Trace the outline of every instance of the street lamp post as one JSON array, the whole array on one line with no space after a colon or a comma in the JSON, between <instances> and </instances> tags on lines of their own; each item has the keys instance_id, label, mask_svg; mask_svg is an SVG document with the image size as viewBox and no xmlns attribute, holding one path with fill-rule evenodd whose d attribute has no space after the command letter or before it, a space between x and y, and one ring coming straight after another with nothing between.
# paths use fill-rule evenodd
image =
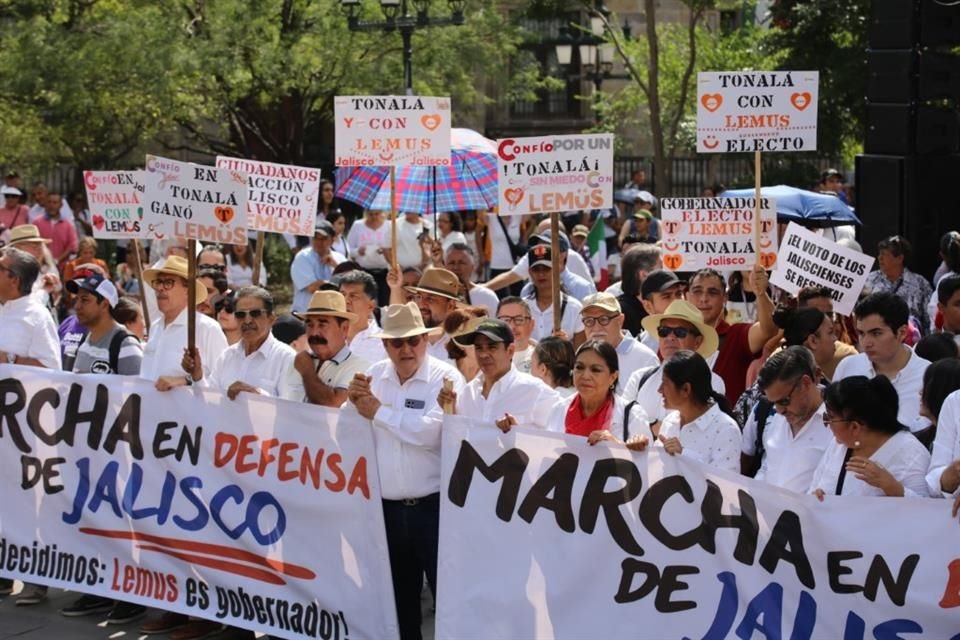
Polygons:
<instances>
[{"instance_id":1,"label":"street lamp post","mask_svg":"<svg viewBox=\"0 0 960 640\"><path fill-rule=\"evenodd\" d=\"M402 39L403 70L405 91L407 95L413 95L412 62L412 35L417 29L435 26L460 26L464 24L464 8L465 0L446 0L452 15L441 17L433 17L429 15L431 0L392 0L378 0L385 20L381 21L361 21L359 17L361 0L339 0L347 16L348 28L352 31L382 31L386 33L399 31ZM415 13L410 13L411 5Z\"/></svg>"}]
</instances>

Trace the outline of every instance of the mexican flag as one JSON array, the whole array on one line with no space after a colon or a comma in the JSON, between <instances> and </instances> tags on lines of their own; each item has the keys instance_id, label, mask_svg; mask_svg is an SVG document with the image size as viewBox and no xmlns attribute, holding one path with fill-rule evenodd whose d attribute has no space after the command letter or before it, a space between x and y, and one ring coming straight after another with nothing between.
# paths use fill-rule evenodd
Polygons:
<instances>
[{"instance_id":1,"label":"mexican flag","mask_svg":"<svg viewBox=\"0 0 960 640\"><path fill-rule=\"evenodd\" d=\"M604 291L609 283L608 260L606 247L604 222L602 216L596 219L586 239L586 245L589 251L590 260L598 291Z\"/></svg>"}]
</instances>

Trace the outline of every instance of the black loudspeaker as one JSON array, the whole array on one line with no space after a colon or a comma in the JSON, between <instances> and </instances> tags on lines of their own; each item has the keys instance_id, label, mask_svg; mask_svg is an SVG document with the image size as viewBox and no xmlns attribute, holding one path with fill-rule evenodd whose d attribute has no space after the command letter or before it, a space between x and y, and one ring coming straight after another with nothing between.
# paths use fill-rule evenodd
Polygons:
<instances>
[{"instance_id":1,"label":"black loudspeaker","mask_svg":"<svg viewBox=\"0 0 960 640\"><path fill-rule=\"evenodd\" d=\"M867 123L864 150L870 154L889 154L893 155L920 154L952 154L960 151L960 113L955 109L921 105L916 107L909 104L881 104L867 103Z\"/></svg>"},{"instance_id":2,"label":"black loudspeaker","mask_svg":"<svg viewBox=\"0 0 960 640\"><path fill-rule=\"evenodd\" d=\"M922 0L920 14L920 43L927 46L947 46L960 44L960 6L952 0ZM911 4L906 0L902 0L903 4Z\"/></svg>"},{"instance_id":3,"label":"black loudspeaker","mask_svg":"<svg viewBox=\"0 0 960 640\"><path fill-rule=\"evenodd\" d=\"M917 3L913 0L872 0L869 22L868 40L870 48L883 49L907 49L913 47L918 37Z\"/></svg>"},{"instance_id":4,"label":"black loudspeaker","mask_svg":"<svg viewBox=\"0 0 960 640\"><path fill-rule=\"evenodd\" d=\"M911 49L883 50L867 49L867 70L866 93L867 100L872 103L909 103L916 94L916 71L917 53Z\"/></svg>"}]
</instances>

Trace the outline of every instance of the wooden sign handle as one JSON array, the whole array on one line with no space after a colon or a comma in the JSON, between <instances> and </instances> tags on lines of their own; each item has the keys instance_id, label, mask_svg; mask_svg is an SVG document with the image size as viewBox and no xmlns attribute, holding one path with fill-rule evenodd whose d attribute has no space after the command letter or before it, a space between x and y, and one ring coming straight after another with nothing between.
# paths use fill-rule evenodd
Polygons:
<instances>
[{"instance_id":1,"label":"wooden sign handle","mask_svg":"<svg viewBox=\"0 0 960 640\"><path fill-rule=\"evenodd\" d=\"M761 199L762 177L762 164L761 153L758 149L755 153L754 163L755 175L755 203L754 232L755 264L760 264L761 252L760 240L761 238L761 216L762 206Z\"/></svg>"},{"instance_id":2,"label":"wooden sign handle","mask_svg":"<svg viewBox=\"0 0 960 640\"><path fill-rule=\"evenodd\" d=\"M151 325L149 311L146 299L146 291L142 273L143 267L141 256L141 246L138 239L133 238L132 241L132 248L135 254L135 260L136 276L138 284L138 289L140 293L140 300L145 326L148 332Z\"/></svg>"},{"instance_id":3,"label":"wooden sign handle","mask_svg":"<svg viewBox=\"0 0 960 640\"><path fill-rule=\"evenodd\" d=\"M188 246L188 280L187 284L188 290L188 340L187 347L191 355L195 352L196 340L196 316L197 310L196 295L197 279L196 275L197 271L196 240L190 239L187 244Z\"/></svg>"},{"instance_id":4,"label":"wooden sign handle","mask_svg":"<svg viewBox=\"0 0 960 640\"><path fill-rule=\"evenodd\" d=\"M262 231L257 231L256 238L256 248L254 258L252 277L252 286L260 286L260 272L262 267L262 263L265 237L265 233Z\"/></svg>"},{"instance_id":5,"label":"wooden sign handle","mask_svg":"<svg viewBox=\"0 0 960 640\"><path fill-rule=\"evenodd\" d=\"M560 299L560 216L559 212L551 212L551 238L552 272L551 283L553 318L553 332L559 331L561 327L563 306ZM567 337L572 340L572 335Z\"/></svg>"}]
</instances>

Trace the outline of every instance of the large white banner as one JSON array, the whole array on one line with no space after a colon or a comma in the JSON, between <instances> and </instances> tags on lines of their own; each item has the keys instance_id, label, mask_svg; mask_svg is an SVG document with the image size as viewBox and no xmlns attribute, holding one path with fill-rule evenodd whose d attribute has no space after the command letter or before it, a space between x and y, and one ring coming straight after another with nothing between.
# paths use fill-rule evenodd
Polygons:
<instances>
[{"instance_id":1,"label":"large white banner","mask_svg":"<svg viewBox=\"0 0 960 640\"><path fill-rule=\"evenodd\" d=\"M469 427L462 418L448 418L444 425L437 638L614 638L850 640L910 638L960 638L960 524L950 517L950 501L925 499L814 497L779 490L743 477L711 470L682 456L672 457L659 450L634 455L618 444L589 446L584 438L516 428L506 435L490 425Z\"/></svg>"},{"instance_id":2,"label":"large white banner","mask_svg":"<svg viewBox=\"0 0 960 640\"><path fill-rule=\"evenodd\" d=\"M7 365L0 366L0 574L189 614L288 638L323 638L329 640L397 637L397 631L372 433L361 425L336 426L337 411L243 394L234 402L219 393L184 387L161 395L149 382L115 376L78 375Z\"/></svg>"}]
</instances>

